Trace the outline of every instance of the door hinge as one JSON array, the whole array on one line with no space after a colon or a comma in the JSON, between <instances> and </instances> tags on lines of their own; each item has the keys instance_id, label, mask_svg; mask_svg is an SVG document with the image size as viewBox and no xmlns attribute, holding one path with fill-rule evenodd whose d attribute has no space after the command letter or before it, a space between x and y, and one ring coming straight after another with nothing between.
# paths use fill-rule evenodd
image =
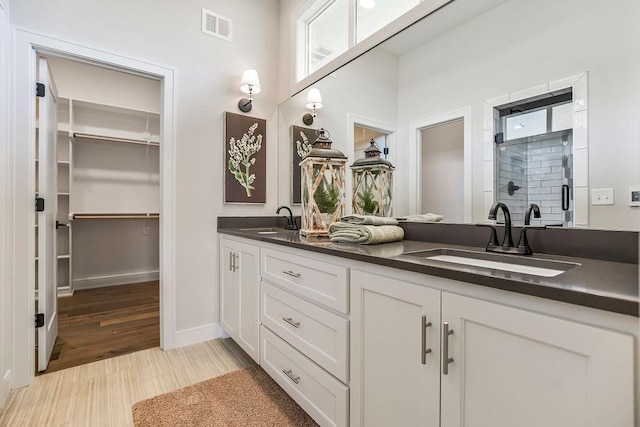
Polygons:
<instances>
[{"instance_id":1,"label":"door hinge","mask_svg":"<svg viewBox=\"0 0 640 427\"><path fill-rule=\"evenodd\" d=\"M36 212L40 212L44 211L45 207L45 200L44 198L36 197L35 202L35 208Z\"/></svg>"},{"instance_id":2,"label":"door hinge","mask_svg":"<svg viewBox=\"0 0 640 427\"><path fill-rule=\"evenodd\" d=\"M36 83L36 96L39 97L45 97L45 85L41 83Z\"/></svg>"},{"instance_id":3,"label":"door hinge","mask_svg":"<svg viewBox=\"0 0 640 427\"><path fill-rule=\"evenodd\" d=\"M37 313L35 316L35 327L38 328L44 326L45 322L45 318L44 313Z\"/></svg>"},{"instance_id":4,"label":"door hinge","mask_svg":"<svg viewBox=\"0 0 640 427\"><path fill-rule=\"evenodd\" d=\"M501 133L497 133L494 137L494 141L496 144L500 144L504 142L504 133L500 132Z\"/></svg>"}]
</instances>

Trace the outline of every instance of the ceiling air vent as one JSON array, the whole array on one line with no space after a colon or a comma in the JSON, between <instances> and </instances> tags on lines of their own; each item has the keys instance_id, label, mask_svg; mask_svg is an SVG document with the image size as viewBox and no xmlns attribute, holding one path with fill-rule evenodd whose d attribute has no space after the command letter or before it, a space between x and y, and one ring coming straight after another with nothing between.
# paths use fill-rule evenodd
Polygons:
<instances>
[{"instance_id":1,"label":"ceiling air vent","mask_svg":"<svg viewBox=\"0 0 640 427\"><path fill-rule=\"evenodd\" d=\"M220 38L228 41L232 41L232 21L228 18L211 11L203 8L202 11L202 32L206 34Z\"/></svg>"}]
</instances>

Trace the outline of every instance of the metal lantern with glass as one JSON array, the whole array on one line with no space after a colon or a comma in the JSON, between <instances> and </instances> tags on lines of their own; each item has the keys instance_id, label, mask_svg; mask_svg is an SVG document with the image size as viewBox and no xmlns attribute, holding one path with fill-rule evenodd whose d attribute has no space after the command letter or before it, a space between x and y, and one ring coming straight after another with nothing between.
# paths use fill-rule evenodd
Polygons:
<instances>
[{"instance_id":1,"label":"metal lantern with glass","mask_svg":"<svg viewBox=\"0 0 640 427\"><path fill-rule=\"evenodd\" d=\"M356 214L380 216L387 217L392 215L392 206L393 174L394 166L387 160L380 157L381 152L378 147L375 141L372 139L368 148L364 150L365 157L355 161L351 167L352 171L352 192L353 196L352 203L353 212Z\"/></svg>"},{"instance_id":2,"label":"metal lantern with glass","mask_svg":"<svg viewBox=\"0 0 640 427\"><path fill-rule=\"evenodd\" d=\"M315 237L328 236L329 226L345 215L346 208L345 179L347 158L342 152L331 148L332 142L329 138L329 133L323 128L316 130L318 137L313 144L311 149L300 163L301 171L301 198L302 206L300 235L307 237Z\"/></svg>"}]
</instances>

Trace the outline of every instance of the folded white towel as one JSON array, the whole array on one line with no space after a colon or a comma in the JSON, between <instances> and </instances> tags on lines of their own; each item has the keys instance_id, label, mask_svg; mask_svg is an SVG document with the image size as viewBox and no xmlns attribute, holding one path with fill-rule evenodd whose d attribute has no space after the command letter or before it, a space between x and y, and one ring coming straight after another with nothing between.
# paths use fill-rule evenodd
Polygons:
<instances>
[{"instance_id":1,"label":"folded white towel","mask_svg":"<svg viewBox=\"0 0 640 427\"><path fill-rule=\"evenodd\" d=\"M376 244L398 241L403 239L404 235L404 230L398 226L392 225L382 225L378 226L370 225L359 225L342 222L335 222L329 228L329 235L331 242L338 243Z\"/></svg>"},{"instance_id":2,"label":"folded white towel","mask_svg":"<svg viewBox=\"0 0 640 427\"><path fill-rule=\"evenodd\" d=\"M339 221L352 224L363 225L397 225L398 221L394 218L390 217L382 217L370 215L361 215L356 214L352 215L344 216Z\"/></svg>"},{"instance_id":3,"label":"folded white towel","mask_svg":"<svg viewBox=\"0 0 640 427\"><path fill-rule=\"evenodd\" d=\"M442 215L439 215L431 213L426 213L428 214L416 215L411 215L405 218L400 218L403 220L407 222L418 222L433 223L442 221L443 217Z\"/></svg>"}]
</instances>

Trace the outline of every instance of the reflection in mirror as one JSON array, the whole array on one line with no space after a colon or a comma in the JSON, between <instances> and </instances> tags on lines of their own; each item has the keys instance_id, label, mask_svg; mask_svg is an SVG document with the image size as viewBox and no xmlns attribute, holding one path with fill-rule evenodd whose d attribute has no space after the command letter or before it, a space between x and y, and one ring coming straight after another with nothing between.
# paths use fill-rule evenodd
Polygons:
<instances>
[{"instance_id":1,"label":"reflection in mirror","mask_svg":"<svg viewBox=\"0 0 640 427\"><path fill-rule=\"evenodd\" d=\"M640 186L640 128L637 124L640 113L640 28L633 19L640 14L640 1L624 0L607 5L597 0L456 0L316 83L322 94L324 107L312 126L329 128L335 147L347 154L350 164L361 156L362 140L356 127L387 133L388 158L394 165L394 216L432 212L443 215L446 222L486 222L489 206L499 199L513 209L514 223L523 223L526 207L533 202L540 206L542 224L628 230L640 230L640 208L630 206L630 189ZM289 165L290 126L300 124L305 108L304 91L280 105L281 165ZM291 202L291 171L282 169L279 177L280 203ZM462 127L451 141L434 135L440 125L452 122ZM602 189L613 189L614 198L603 204L590 193Z\"/></svg>"}]
</instances>

